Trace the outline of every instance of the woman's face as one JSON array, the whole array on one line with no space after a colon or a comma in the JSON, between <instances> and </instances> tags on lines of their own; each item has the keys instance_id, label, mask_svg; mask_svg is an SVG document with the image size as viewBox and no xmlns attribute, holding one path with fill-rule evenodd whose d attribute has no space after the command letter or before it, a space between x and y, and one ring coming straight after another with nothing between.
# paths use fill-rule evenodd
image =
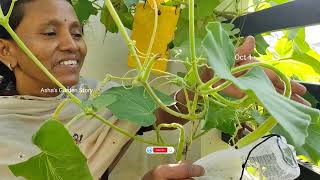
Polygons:
<instances>
[{"instance_id":1,"label":"woman's face","mask_svg":"<svg viewBox=\"0 0 320 180\"><path fill-rule=\"evenodd\" d=\"M85 43L82 37L82 28L73 8L66 0L34 0L24 5L24 16L21 22L15 31L26 45L42 63L60 82L66 86L71 86L78 83L80 70L83 64L87 51ZM17 65L15 68L15 72L17 81L21 78L25 79L24 75L37 82L41 86L53 87L53 84L45 75L16 45L15 57L17 61Z\"/></svg>"}]
</instances>

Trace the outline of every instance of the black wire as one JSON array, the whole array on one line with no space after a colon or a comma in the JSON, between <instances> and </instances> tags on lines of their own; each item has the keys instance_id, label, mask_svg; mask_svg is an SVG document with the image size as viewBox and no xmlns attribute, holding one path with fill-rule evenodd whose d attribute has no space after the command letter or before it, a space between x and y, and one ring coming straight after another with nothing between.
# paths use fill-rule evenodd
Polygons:
<instances>
[{"instance_id":1,"label":"black wire","mask_svg":"<svg viewBox=\"0 0 320 180\"><path fill-rule=\"evenodd\" d=\"M277 136L275 137L280 137L280 135L274 134L270 134L262 137L263 138L267 138L265 139L253 147L249 152L244 163L242 165L242 170L240 178L240 180L242 180L244 172L247 162L248 161L251 154L253 150L263 143L270 139L271 138Z\"/></svg>"}]
</instances>

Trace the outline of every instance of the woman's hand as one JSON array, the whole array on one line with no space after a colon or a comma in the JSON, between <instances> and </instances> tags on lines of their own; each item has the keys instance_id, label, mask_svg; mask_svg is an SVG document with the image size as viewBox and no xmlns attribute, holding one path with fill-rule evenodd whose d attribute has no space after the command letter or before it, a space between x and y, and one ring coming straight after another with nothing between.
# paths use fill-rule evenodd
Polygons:
<instances>
[{"instance_id":1,"label":"woman's hand","mask_svg":"<svg viewBox=\"0 0 320 180\"><path fill-rule=\"evenodd\" d=\"M259 61L250 55L253 51L255 47L255 41L254 37L250 36L248 37L247 37L245 41L236 51L237 56L235 57L241 57L237 59L236 60L236 65L234 66L239 66L250 63L257 62ZM294 81L291 81L292 91L291 99L300 103L304 104L311 107L310 103L301 97L302 96L306 93L306 88L302 85ZM284 85L280 78L272 71L265 68L265 72L268 77L271 81L276 89L279 93L283 93L284 89ZM228 95L236 98L240 98L244 97L245 94L238 88L234 85L230 85L230 86L223 90L222 92ZM203 81L207 81L211 79L213 75L213 72L209 69L204 70L204 71L201 76L202 76ZM225 81L221 81L217 83L213 86L217 86L223 83ZM244 72L240 73L235 75L235 76L239 76L243 74Z\"/></svg>"},{"instance_id":2,"label":"woman's hand","mask_svg":"<svg viewBox=\"0 0 320 180\"><path fill-rule=\"evenodd\" d=\"M146 174L144 176L142 179L143 180L191 180L193 176L194 177L199 177L203 175L204 175L204 168L198 165L194 165L190 163L186 162L178 164L173 164L161 165L150 171Z\"/></svg>"}]
</instances>

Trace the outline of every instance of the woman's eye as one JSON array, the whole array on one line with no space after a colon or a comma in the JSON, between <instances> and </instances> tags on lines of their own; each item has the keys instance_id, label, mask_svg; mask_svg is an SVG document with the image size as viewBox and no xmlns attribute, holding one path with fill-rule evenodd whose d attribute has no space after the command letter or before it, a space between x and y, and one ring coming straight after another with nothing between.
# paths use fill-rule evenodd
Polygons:
<instances>
[{"instance_id":1,"label":"woman's eye","mask_svg":"<svg viewBox=\"0 0 320 180\"><path fill-rule=\"evenodd\" d=\"M81 38L82 36L82 34L80 33L73 33L72 36L76 38Z\"/></svg>"},{"instance_id":2,"label":"woman's eye","mask_svg":"<svg viewBox=\"0 0 320 180\"><path fill-rule=\"evenodd\" d=\"M54 32L48 32L46 33L42 33L43 35L48 36L55 36L57 34Z\"/></svg>"}]
</instances>

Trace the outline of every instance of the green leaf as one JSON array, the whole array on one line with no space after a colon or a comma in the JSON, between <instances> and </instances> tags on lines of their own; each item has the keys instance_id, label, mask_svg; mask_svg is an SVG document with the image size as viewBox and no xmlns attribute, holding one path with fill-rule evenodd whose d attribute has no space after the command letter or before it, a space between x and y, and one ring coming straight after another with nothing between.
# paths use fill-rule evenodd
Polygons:
<instances>
[{"instance_id":1,"label":"green leaf","mask_svg":"<svg viewBox=\"0 0 320 180\"><path fill-rule=\"evenodd\" d=\"M141 85L137 87L126 88L122 87L114 87L102 93L101 98L104 99L114 101L111 103L107 102L107 107L118 119L125 120L133 122L143 126L149 126L155 123L156 119L154 113L158 106L147 92ZM167 106L172 105L175 103L171 97L164 94L160 92L155 90L157 95L163 103L167 105ZM99 95L94 101L98 102L102 100L96 100L101 97Z\"/></svg>"},{"instance_id":2,"label":"green leaf","mask_svg":"<svg viewBox=\"0 0 320 180\"><path fill-rule=\"evenodd\" d=\"M320 75L320 61L308 55L308 54L297 51L294 51L294 52L291 59L295 60L299 62L301 62L308 65L313 68L314 71Z\"/></svg>"},{"instance_id":3,"label":"green leaf","mask_svg":"<svg viewBox=\"0 0 320 180\"><path fill-rule=\"evenodd\" d=\"M194 18L197 19L208 16L210 16L212 15L214 10L220 3L220 1L218 0L195 0L194 5ZM189 18L188 8L184 8L181 13L181 18L188 20Z\"/></svg>"},{"instance_id":4,"label":"green leaf","mask_svg":"<svg viewBox=\"0 0 320 180\"><path fill-rule=\"evenodd\" d=\"M256 44L256 49L258 53L263 55L267 55L266 51L269 46L269 44L265 41L264 37L260 34L255 36Z\"/></svg>"},{"instance_id":5,"label":"green leaf","mask_svg":"<svg viewBox=\"0 0 320 180\"><path fill-rule=\"evenodd\" d=\"M26 161L21 163L8 166L15 176L21 176L27 179L38 180L43 180L47 179L54 180L63 180L61 179L70 180L89 180L93 179L89 171L87 164L87 158L83 155L65 127L59 121L53 120L48 120L43 124L33 137L33 143L40 148L42 152Z\"/></svg>"},{"instance_id":6,"label":"green leaf","mask_svg":"<svg viewBox=\"0 0 320 180\"><path fill-rule=\"evenodd\" d=\"M123 0L124 3L128 9L129 9L133 6L139 2L139 0Z\"/></svg>"},{"instance_id":7,"label":"green leaf","mask_svg":"<svg viewBox=\"0 0 320 180\"><path fill-rule=\"evenodd\" d=\"M213 23L209 23L206 27L208 33L202 43L206 56L207 54L208 60L208 64L212 67L214 68L216 74L221 77L221 76L226 75L228 76L231 75L230 78L234 77L230 74L230 70L234 65L235 62L234 57L234 47L225 31L222 27L220 23L216 22L211 22ZM218 62L220 63L215 63Z\"/></svg>"},{"instance_id":8,"label":"green leaf","mask_svg":"<svg viewBox=\"0 0 320 180\"><path fill-rule=\"evenodd\" d=\"M191 57L190 52L190 50L189 41L184 41L180 46L176 46L172 49L170 51L171 57L175 59L177 59L186 60L186 59ZM200 57L204 57L204 53L202 48L201 47L201 42L202 40L198 38L195 38L196 52L197 56Z\"/></svg>"},{"instance_id":9,"label":"green leaf","mask_svg":"<svg viewBox=\"0 0 320 180\"><path fill-rule=\"evenodd\" d=\"M79 1L75 4L73 6L80 21L83 24L88 20L91 15L97 15L98 11L92 4L89 0L77 0Z\"/></svg>"},{"instance_id":10,"label":"green leaf","mask_svg":"<svg viewBox=\"0 0 320 180\"><path fill-rule=\"evenodd\" d=\"M239 32L240 34L240 30L239 28L235 28L235 25L231 23L222 23L222 26L229 36L234 36L238 34Z\"/></svg>"},{"instance_id":11,"label":"green leaf","mask_svg":"<svg viewBox=\"0 0 320 180\"><path fill-rule=\"evenodd\" d=\"M108 10L106 6L104 6L101 12L100 21L105 27L106 28L106 32L108 32L108 31L112 33L114 33L118 32L118 30L117 26L113 20L111 15Z\"/></svg>"},{"instance_id":12,"label":"green leaf","mask_svg":"<svg viewBox=\"0 0 320 180\"><path fill-rule=\"evenodd\" d=\"M293 42L286 38L282 38L278 40L275 46L275 51L283 58L287 58L292 56L293 52Z\"/></svg>"},{"instance_id":13,"label":"green leaf","mask_svg":"<svg viewBox=\"0 0 320 180\"><path fill-rule=\"evenodd\" d=\"M307 157L315 163L317 164L320 160L320 119L315 117L316 118L312 118L312 122L308 128L308 135L305 141L305 142L306 143L301 146L296 146L295 149L296 150L298 155L303 155ZM280 134L286 138L289 144L294 144L294 142L290 136L286 131L284 131L283 127L277 125L273 130L273 134L274 133Z\"/></svg>"},{"instance_id":14,"label":"green leaf","mask_svg":"<svg viewBox=\"0 0 320 180\"><path fill-rule=\"evenodd\" d=\"M88 100L82 103L82 108L85 109L91 107L92 107L95 112L99 111L99 110L108 106L115 102L118 99L114 96L107 95L105 94L101 94L101 95L92 100Z\"/></svg>"},{"instance_id":15,"label":"green leaf","mask_svg":"<svg viewBox=\"0 0 320 180\"><path fill-rule=\"evenodd\" d=\"M244 76L236 78L232 75L230 69L234 62L234 57L233 46L228 39L228 35L223 31L220 24L216 23L212 23L207 26L208 33L202 44L207 55L209 64L220 78L228 80L232 82L251 97L256 97L259 101L278 122L283 127L285 131L289 133L293 140L295 145L300 146L305 143L305 139L307 136L307 128L309 125L312 118L317 118L320 116L319 111L293 101L277 93L271 82L262 69L258 68L253 68Z\"/></svg>"},{"instance_id":16,"label":"green leaf","mask_svg":"<svg viewBox=\"0 0 320 180\"><path fill-rule=\"evenodd\" d=\"M236 109L232 107L223 107L210 102L209 107L207 115L206 113L205 122L203 128L203 130L209 130L213 128L219 129L220 130L233 136L236 131L236 123L235 121Z\"/></svg>"},{"instance_id":17,"label":"green leaf","mask_svg":"<svg viewBox=\"0 0 320 180\"><path fill-rule=\"evenodd\" d=\"M133 17L126 5L120 0L114 0L112 2L115 7L115 9L124 26L129 29L132 29L133 21ZM104 24L105 28L106 28L106 32L117 33L118 31L118 29L109 11L105 5L104 5L101 13L100 20L101 23ZM117 4L116 6L114 5Z\"/></svg>"}]
</instances>

